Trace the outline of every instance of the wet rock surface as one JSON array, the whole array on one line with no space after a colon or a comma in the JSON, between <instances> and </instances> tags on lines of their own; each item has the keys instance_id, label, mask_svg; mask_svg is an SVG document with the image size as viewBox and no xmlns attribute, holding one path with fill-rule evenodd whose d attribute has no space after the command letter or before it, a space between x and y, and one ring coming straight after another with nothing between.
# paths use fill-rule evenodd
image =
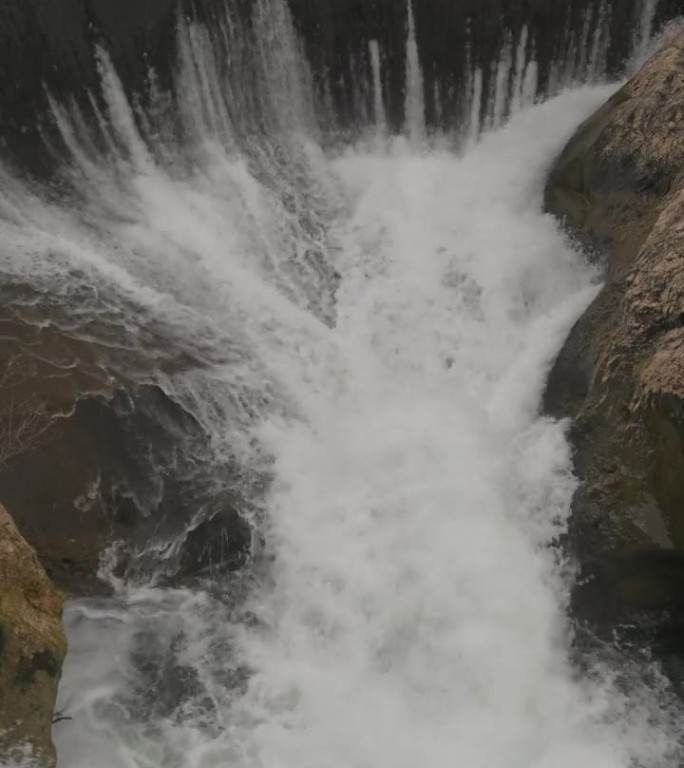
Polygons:
<instances>
[{"instance_id":1,"label":"wet rock surface","mask_svg":"<svg viewBox=\"0 0 684 768\"><path fill-rule=\"evenodd\" d=\"M14 306L0 324L0 363L5 374L0 385L0 433L9 439L27 419L29 427L0 468L0 497L6 502L21 533L35 549L50 578L68 594L81 596L107 593L109 586L97 577L103 551L117 541L117 562L110 565L118 577L148 580L155 576L176 583L219 566L237 568L244 562L251 540L251 529L240 514L238 498L230 490L230 467L217 467L203 429L191 415L150 379L145 368L170 371L194 364L181 354L132 352L122 340L116 349L96 337L86 340L63 330L52 322L18 317ZM124 366L131 375L120 373Z\"/></svg>"},{"instance_id":2,"label":"wet rock surface","mask_svg":"<svg viewBox=\"0 0 684 768\"><path fill-rule=\"evenodd\" d=\"M62 663L67 648L61 625L62 597L48 579L34 552L21 536L6 510L0 506L0 765L6 760L17 760L28 755L42 767L54 766L56 758L51 739L54 706Z\"/></svg>"},{"instance_id":3,"label":"wet rock surface","mask_svg":"<svg viewBox=\"0 0 684 768\"><path fill-rule=\"evenodd\" d=\"M582 484L575 498L569 533L569 545L582 568L573 603L575 615L608 637L618 627L643 628L642 637L669 653L684 654L681 631L675 629L683 626L684 528L684 35L677 34L601 109L582 126L561 155L551 173L546 192L546 205L605 263L606 283L596 300L573 329L549 377L544 403L547 412L572 419L576 466Z\"/></svg>"}]
</instances>

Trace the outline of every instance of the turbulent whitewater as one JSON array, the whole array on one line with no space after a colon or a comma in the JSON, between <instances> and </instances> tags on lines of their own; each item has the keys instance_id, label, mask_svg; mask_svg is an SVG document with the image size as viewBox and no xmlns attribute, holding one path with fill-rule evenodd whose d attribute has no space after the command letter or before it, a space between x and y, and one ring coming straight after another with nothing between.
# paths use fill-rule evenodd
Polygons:
<instances>
[{"instance_id":1,"label":"turbulent whitewater","mask_svg":"<svg viewBox=\"0 0 684 768\"><path fill-rule=\"evenodd\" d=\"M157 381L210 432L214 456L263 479L247 506L256 531L249 573L176 590L155 587L154 572L132 584L112 576L116 549L104 554L102 571L115 587L115 598L71 601L64 616L70 644L57 707L71 718L54 729L61 768L408 768L455 765L471 768L621 768L667 764L676 744L656 691L616 684L608 664L580 673L570 664L571 628L565 612L571 574L554 544L565 526L575 485L565 426L538 414L546 374L569 329L599 289L600 276L542 209L544 173L575 127L612 92L613 86L573 87L545 103L535 103L535 67L505 51L499 66L499 93L482 94L476 71L468 87L475 108L459 137L431 136L424 125L419 61L410 25L406 137L388 135L383 106L381 59L376 42L370 46L375 121L350 147L326 142L318 127L312 85L283 5L264 1L255 23L264 25L255 79L261 100L256 113L234 81L221 80L210 34L197 25L178 24L182 41L177 96L182 131L172 132L162 93L142 121L126 98L105 51L98 51L106 108L92 130L74 105L53 103L54 118L69 156L65 178L76 196L62 205L7 174L2 194L2 265L48 292L71 281L95 288L139 343L149 322L179 346L202 350L205 366L157 376Z\"/></svg>"}]
</instances>

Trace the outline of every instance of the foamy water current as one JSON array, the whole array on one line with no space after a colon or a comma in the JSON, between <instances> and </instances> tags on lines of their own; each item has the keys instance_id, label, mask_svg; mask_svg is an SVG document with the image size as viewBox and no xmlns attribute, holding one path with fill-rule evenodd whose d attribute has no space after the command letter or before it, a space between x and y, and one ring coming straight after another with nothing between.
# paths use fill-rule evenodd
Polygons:
<instances>
[{"instance_id":1,"label":"foamy water current","mask_svg":"<svg viewBox=\"0 0 684 768\"><path fill-rule=\"evenodd\" d=\"M159 127L169 123L161 95L145 121L137 120L104 50L98 53L107 111L101 114L97 143L74 106L52 104L69 159L67 176L81 203L62 205L6 175L1 199L3 267L48 292L71 281L96 287L135 340L151 317L176 344L203 351L205 366L158 377L158 383L209 431L214 455L270 477L253 499L252 523L261 531L247 572L176 590L115 579L103 555L102 577L112 579L114 598L68 602L64 621L70 643L57 706L72 719L54 726L60 768L573 768L622 768L670 764L677 740L656 690L613 684L614 670L597 662L589 677L570 664L571 627L566 612L570 576L554 543L565 527L575 486L565 425L539 415L545 377L570 328L600 288L600 276L541 207L545 173L577 125L613 92L615 85L570 87L544 103L535 103L535 66L510 45L502 54L493 93L484 94L476 71L469 85L474 107L459 136L430 136L424 124L420 65L409 16L406 136L387 136L379 46L370 45L376 122L353 146L330 148L319 133L310 82L283 4L259 0L261 32L255 78L262 102L258 131L233 109L246 103L238 84L218 77L214 40L198 25L178 25L182 41L177 94L184 140L164 136ZM598 30L586 41L583 68L595 64Z\"/></svg>"}]
</instances>

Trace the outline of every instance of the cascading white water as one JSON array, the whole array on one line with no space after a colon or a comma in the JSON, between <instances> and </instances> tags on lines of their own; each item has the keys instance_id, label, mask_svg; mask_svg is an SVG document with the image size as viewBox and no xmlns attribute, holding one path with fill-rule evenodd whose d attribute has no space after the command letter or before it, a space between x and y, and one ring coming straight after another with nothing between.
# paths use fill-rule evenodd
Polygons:
<instances>
[{"instance_id":1,"label":"cascading white water","mask_svg":"<svg viewBox=\"0 0 684 768\"><path fill-rule=\"evenodd\" d=\"M503 123L509 86L509 80L512 64L512 43L509 35L505 42L500 56L496 66L496 72L488 109L488 128L493 129L501 127Z\"/></svg>"},{"instance_id":2,"label":"cascading white water","mask_svg":"<svg viewBox=\"0 0 684 768\"><path fill-rule=\"evenodd\" d=\"M595 22L594 31L591 37L591 47L588 62L588 66L587 77L589 81L595 81L598 76L605 70L605 52L608 48L609 32L607 28L608 14L606 0L601 0ZM588 26L589 32L591 35L591 25Z\"/></svg>"},{"instance_id":3,"label":"cascading white water","mask_svg":"<svg viewBox=\"0 0 684 768\"><path fill-rule=\"evenodd\" d=\"M651 765L667 751L667 734L640 717L638 701L623 701L607 687L575 680L567 662L562 584L548 543L563 525L574 486L563 426L537 417L536 408L545 372L569 325L596 292L593 272L564 240L555 223L539 212L544 167L576 120L608 94L602 89L572 94L525 113L461 158L438 153L423 157L404 147L371 155L349 151L329 167L348 196L351 214L338 222L340 284L335 328L293 329L291 311L274 307L283 352L271 369L294 395L297 415L267 416L255 429L275 462L266 533L274 560L267 580L242 609L258 619L245 626L210 594L153 590L124 591L116 601L72 603L66 615L71 645L58 705L75 719L55 730L62 765L86 768L96 755L101 768L244 766L416 766L458 762L473 766L571 766L579 760L601 767L628 766L635 756ZM200 269L216 270L199 242L194 250Z\"/></svg>"},{"instance_id":4,"label":"cascading white water","mask_svg":"<svg viewBox=\"0 0 684 768\"><path fill-rule=\"evenodd\" d=\"M408 24L406 54L406 96L405 100L406 128L409 139L415 147L425 142L426 136L424 90L422 73L416 37L415 20L412 0L408 0L407 5Z\"/></svg>"},{"instance_id":5,"label":"cascading white water","mask_svg":"<svg viewBox=\"0 0 684 768\"><path fill-rule=\"evenodd\" d=\"M639 23L637 27L634 42L634 53L633 57L636 65L641 65L648 56L649 50L652 40L653 28L660 0L643 0L641 8Z\"/></svg>"},{"instance_id":6,"label":"cascading white water","mask_svg":"<svg viewBox=\"0 0 684 768\"><path fill-rule=\"evenodd\" d=\"M72 179L91 201L82 213L56 208L8 179L3 187L0 265L9 272L17 265L39 285L57 286L66 266L140 309L131 326L152 315L176 339L208 349L206 368L159 378L211 433L218 453L273 476L266 497L258 500L267 544L245 601L235 606L224 595L231 585L213 583L192 591L126 585L113 579L115 599L71 601L64 616L70 644L57 706L73 719L54 727L61 768L365 768L463 765L469 768L620 768L667 765L674 738L646 691L621 692L598 667L591 680L579 678L568 661L567 586L550 544L563 528L575 485L564 425L538 416L538 403L547 370L567 331L598 290L597 275L540 207L545 170L575 126L613 91L611 86L576 89L542 105L533 105L533 68L521 38L514 68L512 40L502 57L488 125L499 130L475 137L462 156L426 148L423 94L410 4L407 133L372 148L325 154L317 143L309 80L283 3L259 0L255 75L263 96L261 135L241 124L233 106L246 104L239 82L219 79L211 34L197 25L181 26L180 107L188 140L181 148L140 132L108 58L99 55L108 112L102 119L111 155L98 157L77 114L55 104L55 116L73 160ZM379 49L372 46L376 120L383 121ZM484 96L475 76L473 102Z\"/></svg>"},{"instance_id":7,"label":"cascading white water","mask_svg":"<svg viewBox=\"0 0 684 768\"><path fill-rule=\"evenodd\" d=\"M378 138L382 139L386 138L387 132L387 119L384 104L382 82L380 52L379 46L377 40L371 40L369 44L369 48L371 59L373 86L374 117Z\"/></svg>"},{"instance_id":8,"label":"cascading white water","mask_svg":"<svg viewBox=\"0 0 684 768\"><path fill-rule=\"evenodd\" d=\"M477 141L481 134L481 118L483 85L483 75L481 69L478 68L474 70L472 82L472 90L470 98L469 139L472 142Z\"/></svg>"}]
</instances>

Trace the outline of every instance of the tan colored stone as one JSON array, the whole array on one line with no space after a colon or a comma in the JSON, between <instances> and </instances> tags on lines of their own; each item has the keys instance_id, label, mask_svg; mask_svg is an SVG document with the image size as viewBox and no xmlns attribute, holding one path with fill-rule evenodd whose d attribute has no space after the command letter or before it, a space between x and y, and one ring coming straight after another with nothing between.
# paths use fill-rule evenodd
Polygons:
<instances>
[{"instance_id":1,"label":"tan colored stone","mask_svg":"<svg viewBox=\"0 0 684 768\"><path fill-rule=\"evenodd\" d=\"M22 538L6 510L0 505L0 765L5 759L20 758L27 748L40 766L54 766L56 759L51 739L52 721L58 683L66 646L61 624L62 597L49 581L34 552Z\"/></svg>"}]
</instances>

